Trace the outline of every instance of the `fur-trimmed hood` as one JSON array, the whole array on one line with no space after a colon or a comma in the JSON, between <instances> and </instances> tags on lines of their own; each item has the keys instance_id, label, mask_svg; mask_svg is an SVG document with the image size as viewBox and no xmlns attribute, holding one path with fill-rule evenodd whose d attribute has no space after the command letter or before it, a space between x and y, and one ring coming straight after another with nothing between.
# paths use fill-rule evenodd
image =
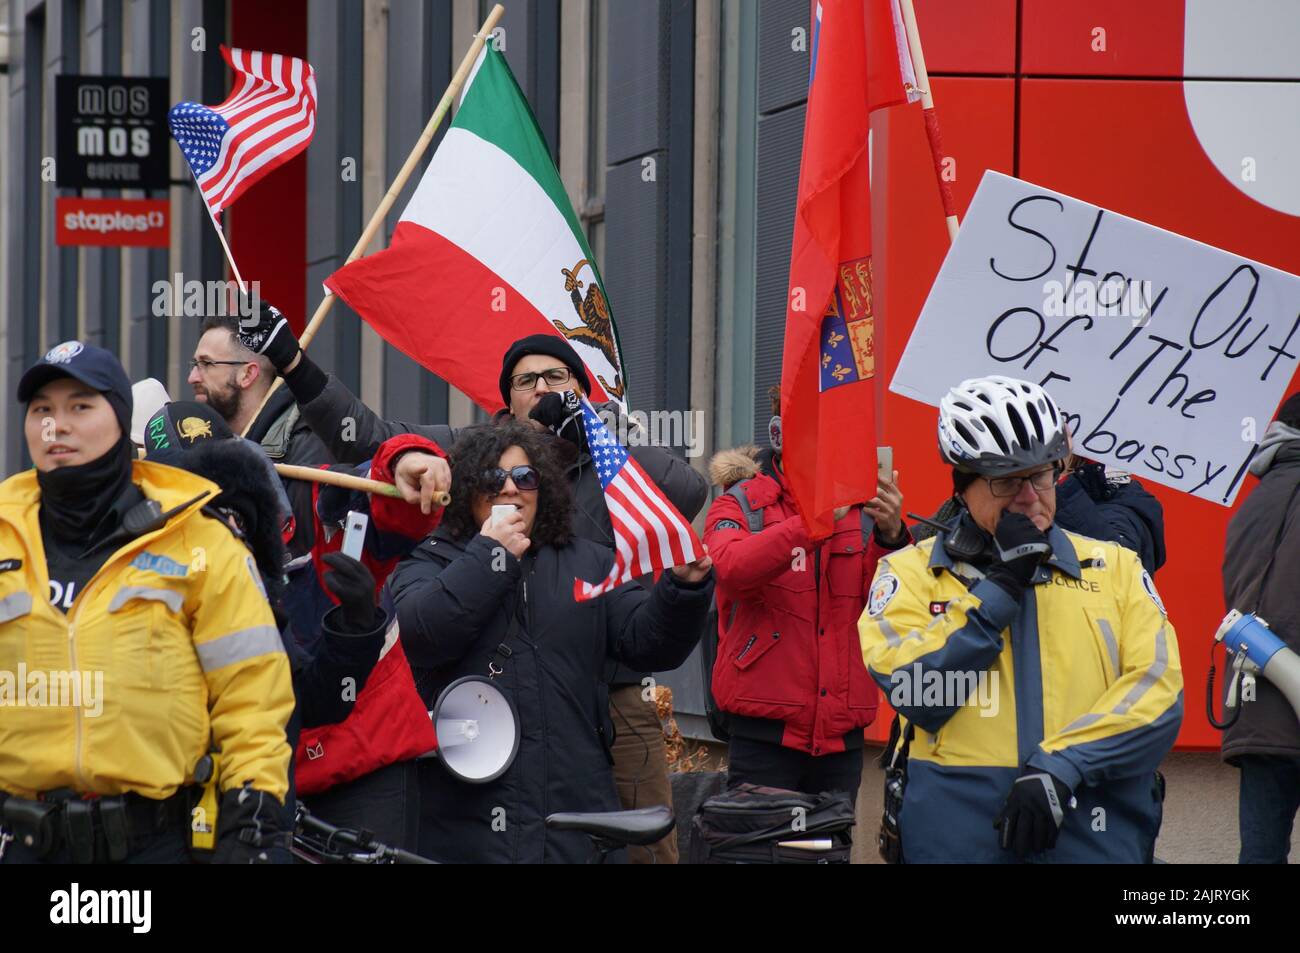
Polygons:
<instances>
[{"instance_id":1,"label":"fur-trimmed hood","mask_svg":"<svg viewBox=\"0 0 1300 953\"><path fill-rule=\"evenodd\" d=\"M286 552L281 533L287 505L278 476L260 447L248 440L233 438L199 441L193 448L156 455L157 462L189 471L217 483L223 492L214 499L208 501L205 510L227 508L237 511L244 522L247 543L262 575L273 604L280 591Z\"/></svg>"},{"instance_id":2,"label":"fur-trimmed hood","mask_svg":"<svg viewBox=\"0 0 1300 953\"><path fill-rule=\"evenodd\" d=\"M741 481L755 477L763 471L759 455L763 452L755 445L746 445L737 448L720 451L713 456L709 465L709 475L711 482L725 489Z\"/></svg>"}]
</instances>

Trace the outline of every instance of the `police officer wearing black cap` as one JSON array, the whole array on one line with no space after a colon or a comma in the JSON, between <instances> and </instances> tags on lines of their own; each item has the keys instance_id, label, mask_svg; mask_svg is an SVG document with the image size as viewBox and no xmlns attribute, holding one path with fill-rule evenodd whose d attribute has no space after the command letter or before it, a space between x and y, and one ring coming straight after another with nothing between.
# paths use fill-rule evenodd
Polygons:
<instances>
[{"instance_id":1,"label":"police officer wearing black cap","mask_svg":"<svg viewBox=\"0 0 1300 953\"><path fill-rule=\"evenodd\" d=\"M223 524L204 515L201 508L219 489L212 483L174 468L136 459L129 435L133 395L125 371L111 352L73 340L53 348L19 381L18 398L27 405L24 428L34 468L0 482L0 862L182 862L187 860L193 807L209 749L222 751L221 790L262 804L285 799L289 753L284 730L294 704L288 662L246 552ZM252 821L248 839L237 824L216 852L219 860L257 860L275 845L258 840L263 830Z\"/></svg>"}]
</instances>

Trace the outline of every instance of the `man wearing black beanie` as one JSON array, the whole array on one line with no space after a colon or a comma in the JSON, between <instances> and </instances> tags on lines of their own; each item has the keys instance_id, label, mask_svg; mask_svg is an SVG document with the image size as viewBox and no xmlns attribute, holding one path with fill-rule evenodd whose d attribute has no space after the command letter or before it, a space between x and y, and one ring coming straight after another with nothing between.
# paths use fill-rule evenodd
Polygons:
<instances>
[{"instance_id":1,"label":"man wearing black beanie","mask_svg":"<svg viewBox=\"0 0 1300 953\"><path fill-rule=\"evenodd\" d=\"M564 338L550 334L534 334L521 339L512 344L504 356L499 381L503 405L511 409L516 416L513 398L513 378L528 370L518 367L522 359L529 356L555 359L551 361L542 360L537 362L538 366L549 365L551 369L560 370L553 362L558 361L570 372L570 377L578 383L583 394L589 394L591 390L590 381L584 365L574 349ZM570 389L557 386L568 381L556 379L556 385L547 389L560 391ZM527 388L527 392L531 395L534 388ZM529 409L536 404L531 401Z\"/></svg>"},{"instance_id":2,"label":"man wearing black beanie","mask_svg":"<svg viewBox=\"0 0 1300 953\"><path fill-rule=\"evenodd\" d=\"M558 334L538 333L516 340L504 353L498 382L504 407L495 418L520 420L554 436L549 444L564 469L574 500L573 534L614 548L614 536L603 492L586 447L580 422L565 408L561 395L568 390L589 396L592 387L585 366L571 345ZM307 423L339 462L361 462L371 457L381 442L401 433L417 433L447 449L455 442L456 432L447 425L421 425L383 420L302 352L285 319L266 319L240 338L246 347L269 358L285 378ZM662 732L654 703L642 697L644 675L611 663L606 675L611 695L611 723L604 728L617 734L612 753L620 796L627 808L671 802ZM708 482L683 459L660 447L636 444L627 450L688 522L698 514L708 496ZM395 468L395 481L409 502L418 501L421 484L430 482L446 463L430 455L412 451L399 458ZM676 862L675 840L671 836L652 848L656 862ZM633 851L629 857L635 862L650 859L646 851ZM595 408L604 414L618 411L616 403Z\"/></svg>"}]
</instances>

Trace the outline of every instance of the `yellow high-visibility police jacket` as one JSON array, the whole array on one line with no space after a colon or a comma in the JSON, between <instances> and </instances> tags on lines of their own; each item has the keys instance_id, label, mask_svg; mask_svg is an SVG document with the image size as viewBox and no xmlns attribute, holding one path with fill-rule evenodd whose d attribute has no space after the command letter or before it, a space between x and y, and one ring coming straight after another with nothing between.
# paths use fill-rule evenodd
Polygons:
<instances>
[{"instance_id":1,"label":"yellow high-visibility police jacket","mask_svg":"<svg viewBox=\"0 0 1300 953\"><path fill-rule=\"evenodd\" d=\"M284 731L294 705L289 662L251 554L224 524L199 511L221 491L214 483L173 467L137 460L132 481L165 512L200 496L158 528L118 548L78 593L66 615L49 602L50 587L38 515L40 492L34 469L0 482L0 790L21 797L60 788L105 795L132 792L162 799L193 780L196 763L215 745L221 752L221 790L236 788L245 783L285 801L291 752Z\"/></svg>"},{"instance_id":2,"label":"yellow high-visibility police jacket","mask_svg":"<svg viewBox=\"0 0 1300 953\"><path fill-rule=\"evenodd\" d=\"M858 631L867 669L900 715L915 726L899 825L905 862L1012 862L1016 855L1000 849L994 823L1017 776L1026 768L1049 772L1072 788L1078 806L1067 811L1056 847L1034 859L1051 862L1150 862L1163 810L1156 768L1175 740L1182 717L1182 681L1176 636L1157 591L1136 554L1117 545L1071 534L1053 525L1048 534L1053 553L1018 602L968 564L954 560L944 548L945 533L881 559Z\"/></svg>"}]
</instances>

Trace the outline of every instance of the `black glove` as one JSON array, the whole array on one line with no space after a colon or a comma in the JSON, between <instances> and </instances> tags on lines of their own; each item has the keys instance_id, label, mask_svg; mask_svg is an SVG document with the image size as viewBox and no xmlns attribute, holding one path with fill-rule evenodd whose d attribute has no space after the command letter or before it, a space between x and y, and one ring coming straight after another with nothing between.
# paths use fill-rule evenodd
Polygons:
<instances>
[{"instance_id":1,"label":"black glove","mask_svg":"<svg viewBox=\"0 0 1300 953\"><path fill-rule=\"evenodd\" d=\"M223 864L255 864L292 863L292 858L287 847L292 835L285 828L285 808L273 795L253 789L247 781L241 789L227 791L222 797L218 818L218 838L212 862Z\"/></svg>"},{"instance_id":2,"label":"black glove","mask_svg":"<svg viewBox=\"0 0 1300 953\"><path fill-rule=\"evenodd\" d=\"M1055 847L1067 808L1074 806L1072 793L1066 785L1049 773L1041 771L1028 771L1017 778L994 825L1000 832L999 842L1002 849L1014 850L1019 859Z\"/></svg>"},{"instance_id":3,"label":"black glove","mask_svg":"<svg viewBox=\"0 0 1300 953\"><path fill-rule=\"evenodd\" d=\"M560 437L567 440L582 449L586 445L583 436L584 430L581 420L581 406L576 394L571 392L573 397L557 392L548 392L541 397L529 413L530 418L537 421Z\"/></svg>"},{"instance_id":4,"label":"black glove","mask_svg":"<svg viewBox=\"0 0 1300 953\"><path fill-rule=\"evenodd\" d=\"M995 535L995 560L985 577L998 585L1014 599L1019 600L1029 584L1038 565L1050 555L1051 547L1045 533L1037 528L1030 518L1023 514L1008 511L1003 513L997 525Z\"/></svg>"},{"instance_id":5,"label":"black glove","mask_svg":"<svg viewBox=\"0 0 1300 953\"><path fill-rule=\"evenodd\" d=\"M257 322L254 326L249 318L241 317L238 337L243 346L268 358L278 371L282 372L300 352L299 344L286 319L275 307L263 301L260 306Z\"/></svg>"},{"instance_id":6,"label":"black glove","mask_svg":"<svg viewBox=\"0 0 1300 953\"><path fill-rule=\"evenodd\" d=\"M349 633L368 634L374 630L380 616L376 606L375 581L371 572L363 563L341 552L333 552L323 555L322 560L331 570L323 574L323 582L327 589L339 599L343 626Z\"/></svg>"}]
</instances>

